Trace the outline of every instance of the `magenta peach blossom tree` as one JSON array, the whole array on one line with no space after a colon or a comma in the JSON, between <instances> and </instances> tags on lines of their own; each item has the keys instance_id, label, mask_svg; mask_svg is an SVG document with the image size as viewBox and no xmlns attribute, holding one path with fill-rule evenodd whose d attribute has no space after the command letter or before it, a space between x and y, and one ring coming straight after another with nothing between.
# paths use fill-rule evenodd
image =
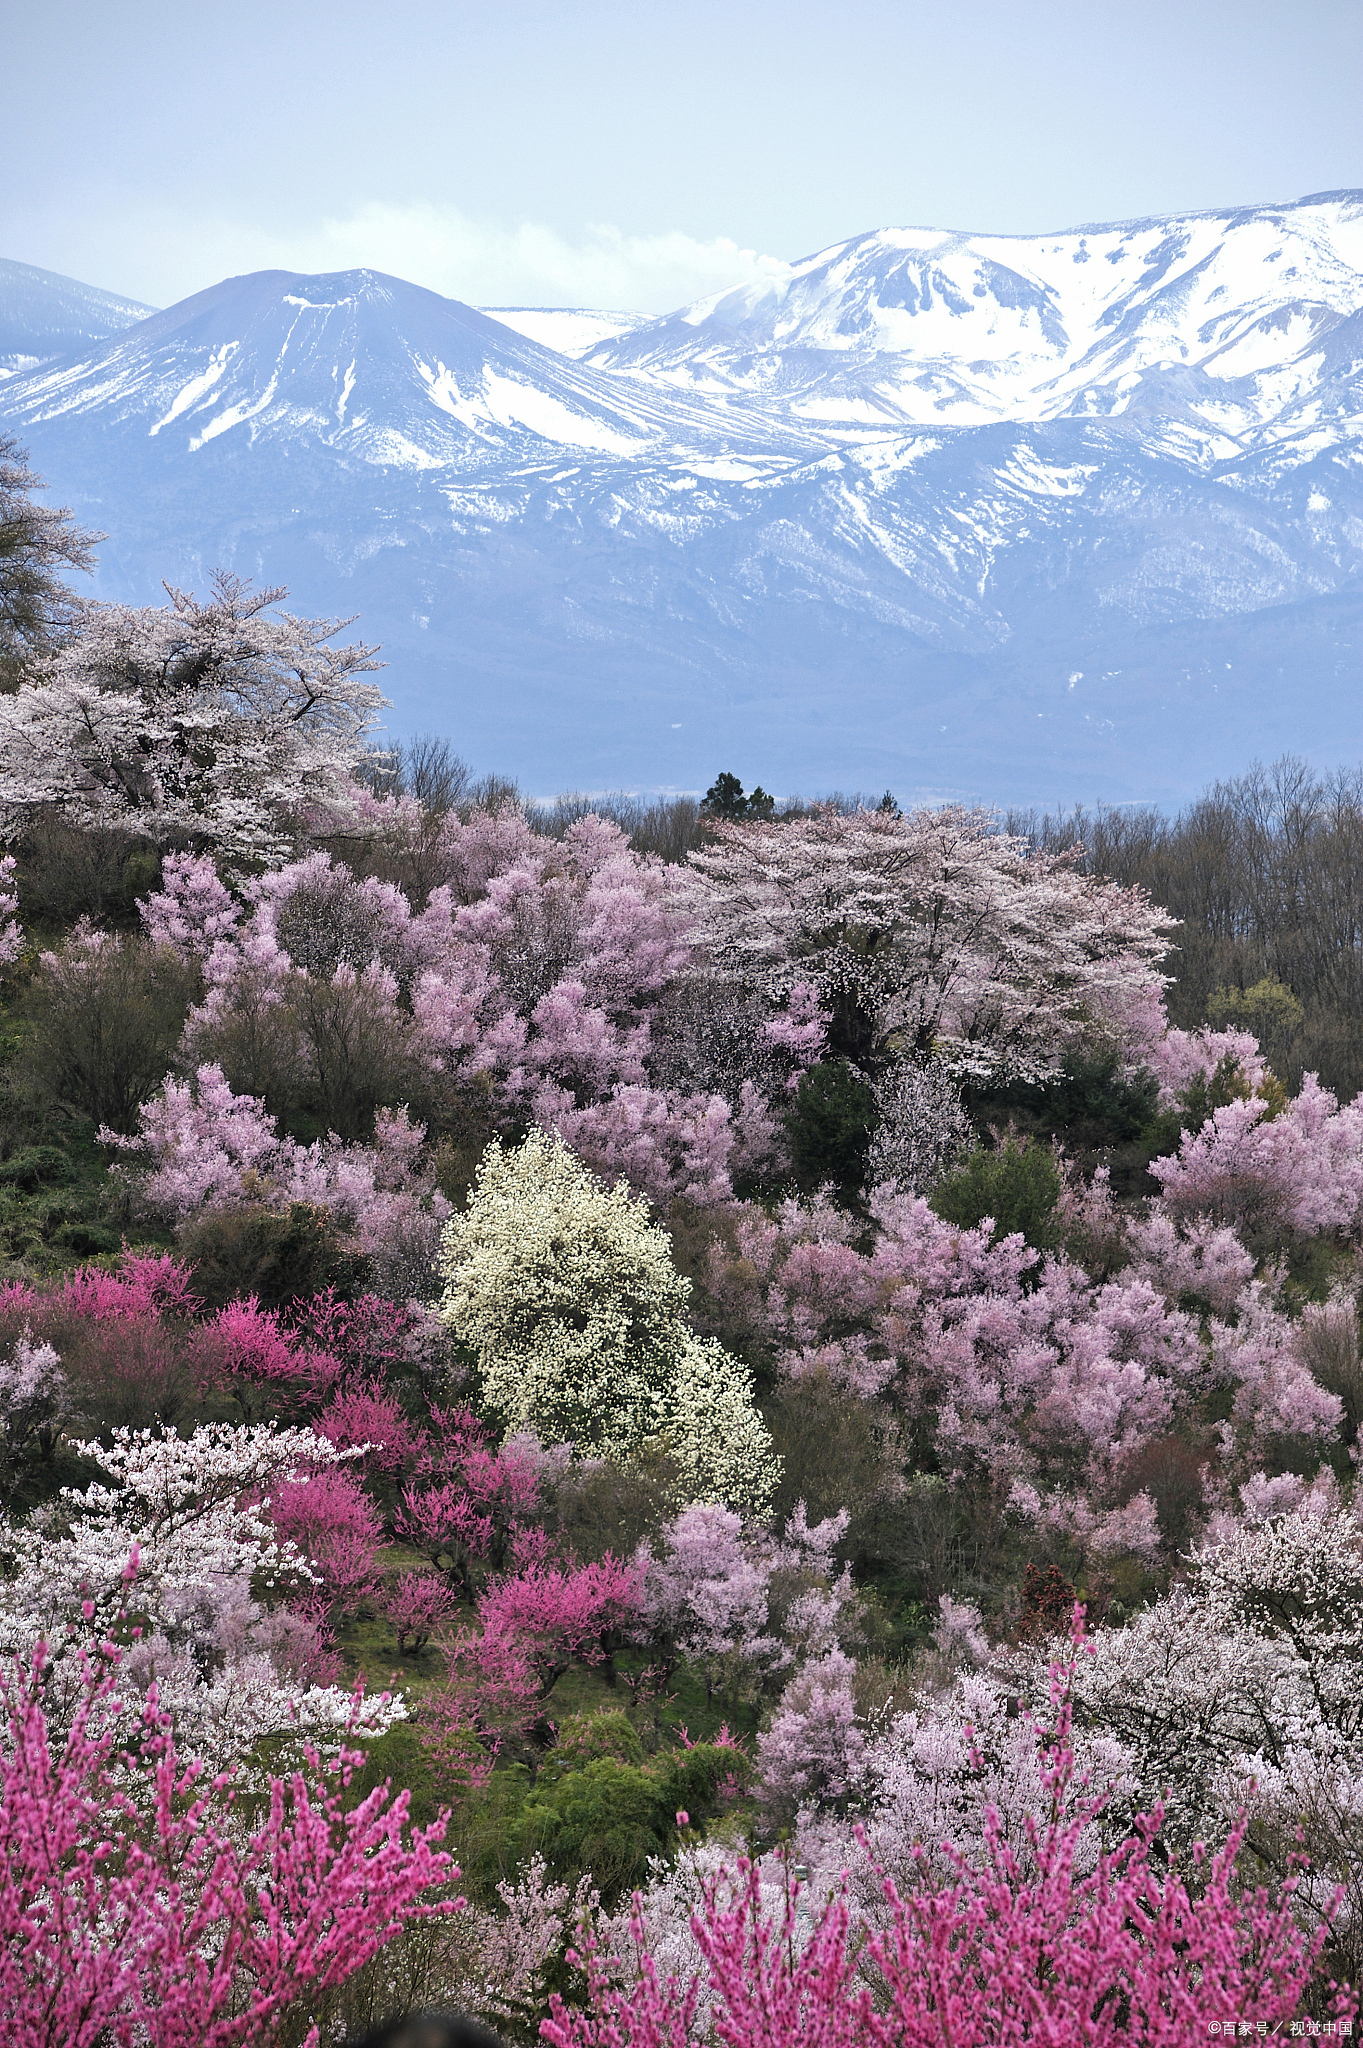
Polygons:
<instances>
[{"instance_id":1,"label":"magenta peach blossom tree","mask_svg":"<svg viewBox=\"0 0 1363 2048\"><path fill-rule=\"evenodd\" d=\"M148 1694L130 1730L111 1708L125 1677L117 1651L107 1644L85 1651L76 1708L63 1728L49 1720L44 1650L0 1676L5 1725L0 1762L0 2029L10 2048L91 2048L149 2042L160 2048L268 2048L289 2010L340 1985L408 1924L459 1909L447 1890L457 1872L441 1847L444 1819L407 1835L407 1793L378 1788L357 1804L343 1795L360 1755L345 1748L325 1767L313 1753L298 1771L269 1781L263 1812L252 1818L236 1807L232 1772L211 1775L179 1751L171 1721Z\"/></svg>"}]
</instances>

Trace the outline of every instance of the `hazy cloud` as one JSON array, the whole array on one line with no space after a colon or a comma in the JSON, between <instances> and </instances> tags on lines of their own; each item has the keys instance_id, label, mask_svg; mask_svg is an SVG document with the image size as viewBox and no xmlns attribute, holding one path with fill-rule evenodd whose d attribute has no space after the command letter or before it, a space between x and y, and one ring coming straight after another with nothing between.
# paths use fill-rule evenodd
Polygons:
<instances>
[{"instance_id":1,"label":"hazy cloud","mask_svg":"<svg viewBox=\"0 0 1363 2048\"><path fill-rule=\"evenodd\" d=\"M446 205L371 203L344 218L328 218L282 233L238 221L194 217L170 208L134 204L102 218L56 219L34 216L16 226L7 254L164 306L231 275L267 268L331 271L363 266L379 269L472 304L580 306L662 313L711 292L785 272L787 264L723 237L705 241L679 231L633 236L608 223L589 225L575 237L530 220L513 226L475 219ZM111 274L111 250L117 250L118 274Z\"/></svg>"}]
</instances>

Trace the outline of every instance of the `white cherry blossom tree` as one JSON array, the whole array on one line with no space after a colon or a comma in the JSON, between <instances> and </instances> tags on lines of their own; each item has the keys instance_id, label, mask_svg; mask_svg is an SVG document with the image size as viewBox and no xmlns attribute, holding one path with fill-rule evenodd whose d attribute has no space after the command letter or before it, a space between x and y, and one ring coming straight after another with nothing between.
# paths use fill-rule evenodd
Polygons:
<instances>
[{"instance_id":1,"label":"white cherry blossom tree","mask_svg":"<svg viewBox=\"0 0 1363 2048\"><path fill-rule=\"evenodd\" d=\"M1175 925L1139 888L1126 888L1080 872L1078 854L1041 854L998 829L989 812L952 806L897 816L883 811L840 813L830 805L801 820L712 824L709 844L692 853L679 889L707 941L716 970L779 996L801 983L813 986L830 1021L830 1048L874 1072L897 1053L925 1059L937 1051L959 1075L1010 1074L1038 1079L1058 1070L1066 1046L1108 1026L1142 992L1161 985L1158 967Z\"/></svg>"},{"instance_id":2,"label":"white cherry blossom tree","mask_svg":"<svg viewBox=\"0 0 1363 2048\"><path fill-rule=\"evenodd\" d=\"M372 647L331 643L345 621L304 619L272 610L286 594L281 588L255 591L235 576L219 574L206 604L168 586L169 604L158 609L99 603L82 608L75 633L0 705L0 834L15 837L38 810L55 809L77 826L125 827L159 841L190 840L232 860L271 863L285 857L292 843L287 820L305 804L337 794L366 749L366 735L384 699L367 677L377 667Z\"/></svg>"}]
</instances>

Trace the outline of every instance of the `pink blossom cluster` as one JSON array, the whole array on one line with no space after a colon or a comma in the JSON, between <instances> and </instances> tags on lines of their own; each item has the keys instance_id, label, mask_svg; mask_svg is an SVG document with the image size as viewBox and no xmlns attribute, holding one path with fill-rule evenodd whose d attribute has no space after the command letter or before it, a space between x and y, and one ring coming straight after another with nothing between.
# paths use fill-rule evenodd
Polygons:
<instances>
[{"instance_id":1,"label":"pink blossom cluster","mask_svg":"<svg viewBox=\"0 0 1363 2048\"><path fill-rule=\"evenodd\" d=\"M569 1554L557 1557L542 1531L531 1531L531 1540L517 1546L513 1569L491 1580L478 1597L475 1618L444 1639L447 1680L423 1705L422 1716L439 1746L466 1730L494 1754L504 1733L525 1730L544 1712L544 1702L560 1677L575 1663L614 1673L614 1657L637 1636L645 1573L643 1565L620 1561L608 1552L602 1559L583 1565Z\"/></svg>"},{"instance_id":2,"label":"pink blossom cluster","mask_svg":"<svg viewBox=\"0 0 1363 2048\"><path fill-rule=\"evenodd\" d=\"M140 1135L130 1138L101 1129L101 1141L147 1164L137 1179L138 1197L150 1211L182 1222L204 1210L259 1202L281 1209L298 1202L326 1210L360 1251L380 1257L414 1238L432 1247L450 1206L432 1183L420 1159L424 1128L411 1122L405 1109L378 1111L373 1146L345 1145L334 1137L305 1146L279 1134L261 1099L234 1094L219 1066L204 1065L189 1084L168 1077L159 1096L139 1109Z\"/></svg>"},{"instance_id":3,"label":"pink blossom cluster","mask_svg":"<svg viewBox=\"0 0 1363 2048\"><path fill-rule=\"evenodd\" d=\"M1206 1217L1216 1223L1281 1233L1291 1231L1307 1235L1338 1230L1357 1236L1363 1202L1363 1098L1341 1108L1333 1094L1308 1073L1299 1092L1277 1115L1262 1097L1252 1096L1215 1110L1199 1130L1184 1133L1177 1156L1153 1161L1151 1172L1160 1183L1166 1210L1176 1219Z\"/></svg>"},{"instance_id":4,"label":"pink blossom cluster","mask_svg":"<svg viewBox=\"0 0 1363 2048\"><path fill-rule=\"evenodd\" d=\"M236 1199L256 1172L278 1182L281 1165L259 1103L230 1093L213 1052L236 1029L270 1040L286 1063L309 1065L305 982L320 981L416 1072L490 1086L503 1112L562 1135L593 1169L662 1198L678 1193L703 1202L727 1196L730 1172L784 1156L772 1103L751 1078L722 1092L657 1083L652 1077L652 1011L692 963L688 916L675 904L661 863L632 854L619 828L592 815L573 824L560 844L537 838L518 814L504 811L441 823L440 880L418 910L393 883L358 878L319 851L246 885L249 912L238 912L206 857L168 859L162 890L142 906L149 935L204 963L205 997L189 1018L185 1049L200 1062L197 1103L174 1081L143 1123L155 1164L148 1199L175 1210L193 1201ZM786 1086L818 1053L824 1029L810 990L798 986L766 1017L759 1033Z\"/></svg>"},{"instance_id":5,"label":"pink blossom cluster","mask_svg":"<svg viewBox=\"0 0 1363 2048\"><path fill-rule=\"evenodd\" d=\"M1160 1085L1159 1101L1161 1108L1171 1108L1196 1083L1210 1084L1219 1066L1229 1062L1248 1091L1258 1090L1268 1070L1254 1033L1241 1029L1216 1030L1206 1025L1191 1032L1174 1027L1146 1033L1141 1048L1141 1064L1154 1074Z\"/></svg>"},{"instance_id":6,"label":"pink blossom cluster","mask_svg":"<svg viewBox=\"0 0 1363 2048\"><path fill-rule=\"evenodd\" d=\"M365 1490L346 1466L328 1465L311 1474L277 1482L270 1493L269 1510L274 1529L307 1560L323 1592L328 1627L352 1617L376 1588L377 1548L383 1532L380 1517Z\"/></svg>"},{"instance_id":7,"label":"pink blossom cluster","mask_svg":"<svg viewBox=\"0 0 1363 2048\"><path fill-rule=\"evenodd\" d=\"M223 1385L233 1392L245 1418L253 1420L265 1412L309 1413L323 1405L344 1370L339 1360L303 1341L284 1325L280 1312L262 1308L256 1296L248 1296L228 1303L195 1332L193 1351L202 1382Z\"/></svg>"},{"instance_id":8,"label":"pink blossom cluster","mask_svg":"<svg viewBox=\"0 0 1363 2048\"><path fill-rule=\"evenodd\" d=\"M457 1588L466 1591L506 1562L516 1542L546 1505L544 1480L555 1461L547 1460L534 1441L511 1439L498 1450L486 1429L468 1409L430 1404L430 1427L415 1456L413 1478L403 1489L393 1525L398 1536L446 1574Z\"/></svg>"},{"instance_id":9,"label":"pink blossom cluster","mask_svg":"<svg viewBox=\"0 0 1363 2048\"><path fill-rule=\"evenodd\" d=\"M832 1654L845 1626L854 1619L855 1599L850 1568L837 1566L835 1552L850 1523L846 1510L810 1527L801 1501L782 1532L748 1524L732 1511L712 1503L689 1506L662 1529L656 1547L643 1546L636 1561L644 1567L641 1638L665 1671L682 1659L699 1669L712 1693L726 1682L773 1688L801 1659Z\"/></svg>"},{"instance_id":10,"label":"pink blossom cluster","mask_svg":"<svg viewBox=\"0 0 1363 2048\"><path fill-rule=\"evenodd\" d=\"M169 947L185 959L206 959L216 943L233 935L240 918L240 908L220 879L212 858L174 851L163 858L161 890L140 902L138 908L151 943Z\"/></svg>"},{"instance_id":11,"label":"pink blossom cluster","mask_svg":"<svg viewBox=\"0 0 1363 2048\"><path fill-rule=\"evenodd\" d=\"M820 1375L927 1431L943 1471L979 1472L1028 1519L1056 1519L1098 1553L1124 1548L1148 1558L1155 1540L1150 1503L1123 1490L1123 1475L1133 1458L1215 1384L1233 1390L1232 1454L1261 1457L1264 1439L1285 1430L1331 1441L1340 1427L1341 1403L1317 1381L1301 1353L1295 1329L1230 1228L1195 1219L1185 1226L1164 1206L1122 1235L1123 1270L1097 1282L1063 1253L1042 1258L1018 1236L995 1242L989 1224L967 1231L941 1221L923 1201L883 1187L870 1200L874 1235L868 1248L855 1221L824 1197L784 1203L773 1218L754 1206L733 1212L737 1258L714 1240L705 1284L730 1317L772 1344L779 1372L795 1381Z\"/></svg>"},{"instance_id":12,"label":"pink blossom cluster","mask_svg":"<svg viewBox=\"0 0 1363 2048\"><path fill-rule=\"evenodd\" d=\"M325 1768L315 1754L293 1775L273 1778L254 1819L234 1807L231 1773L213 1777L183 1757L153 1689L141 1708L136 1743L122 1748L108 1707L125 1678L116 1650L105 1644L87 1657L82 1697L64 1734L48 1724L44 1651L0 1677L6 1736L0 1747L0 2033L12 2048L96 2048L96 2044L153 2041L161 2048L266 2048L303 1987L319 1995L340 1984L409 1923L458 1909L438 1894L457 1873L440 1845L446 1823L407 1833L407 1794L378 1789L356 1805L343 1795L359 1754L345 1750Z\"/></svg>"}]
</instances>

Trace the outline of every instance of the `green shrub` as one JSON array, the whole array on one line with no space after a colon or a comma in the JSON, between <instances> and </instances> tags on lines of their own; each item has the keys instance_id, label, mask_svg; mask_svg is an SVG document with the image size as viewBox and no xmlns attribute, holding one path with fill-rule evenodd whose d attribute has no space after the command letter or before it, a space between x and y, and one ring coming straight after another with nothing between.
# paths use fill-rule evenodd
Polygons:
<instances>
[{"instance_id":1,"label":"green shrub","mask_svg":"<svg viewBox=\"0 0 1363 2048\"><path fill-rule=\"evenodd\" d=\"M1014 1083L1002 1090L972 1091L968 1104L978 1125L1017 1119L1027 1132L1046 1137L1061 1136L1070 1150L1093 1150L1126 1144L1141 1136L1157 1113L1158 1082L1150 1074L1124 1074L1119 1053L1114 1048L1105 1052L1068 1054L1058 1075L1044 1083Z\"/></svg>"},{"instance_id":2,"label":"green shrub","mask_svg":"<svg viewBox=\"0 0 1363 2048\"><path fill-rule=\"evenodd\" d=\"M51 1096L100 1124L128 1134L136 1129L138 1106L153 1095L173 1065L188 1010L198 990L198 972L166 948L154 948L134 935L76 934L61 953L45 956L21 1004L30 1029L17 1062Z\"/></svg>"},{"instance_id":3,"label":"green shrub","mask_svg":"<svg viewBox=\"0 0 1363 2048\"><path fill-rule=\"evenodd\" d=\"M363 1292L368 1280L366 1262L341 1248L326 1212L297 1203L283 1213L259 1207L206 1211L180 1234L180 1255L194 1266L194 1286L211 1312L239 1295L255 1294L265 1308L278 1308L333 1287L347 1299Z\"/></svg>"},{"instance_id":4,"label":"green shrub","mask_svg":"<svg viewBox=\"0 0 1363 2048\"><path fill-rule=\"evenodd\" d=\"M551 1782L571 1770L579 1770L602 1756L633 1766L643 1765L644 1754L639 1735L624 1712L594 1712L568 1716L560 1723L556 1744L541 1770L541 1782Z\"/></svg>"},{"instance_id":5,"label":"green shrub","mask_svg":"<svg viewBox=\"0 0 1363 2048\"><path fill-rule=\"evenodd\" d=\"M1060 1192L1060 1177L1051 1152L1011 1136L999 1150L976 1149L959 1169L944 1178L930 1198L930 1206L941 1219L964 1229L975 1229L987 1218L992 1218L994 1242L1018 1232L1038 1251L1057 1248L1061 1233L1054 1209Z\"/></svg>"},{"instance_id":6,"label":"green shrub","mask_svg":"<svg viewBox=\"0 0 1363 2048\"><path fill-rule=\"evenodd\" d=\"M100 926L135 931L141 928L137 902L160 887L163 849L133 833L108 829L80 830L54 812L31 823L19 848L18 887L21 919L26 926L69 927L84 915Z\"/></svg>"},{"instance_id":7,"label":"green shrub","mask_svg":"<svg viewBox=\"0 0 1363 2048\"><path fill-rule=\"evenodd\" d=\"M810 1190L829 1182L848 1195L861 1187L865 1178L867 1154L876 1119L875 1097L870 1086L846 1059L818 1064L802 1075L787 1125L794 1167L802 1186Z\"/></svg>"},{"instance_id":8,"label":"green shrub","mask_svg":"<svg viewBox=\"0 0 1363 2048\"><path fill-rule=\"evenodd\" d=\"M26 1193L33 1193L41 1186L70 1182L74 1174L68 1155L60 1147L49 1145L29 1146L0 1163L0 1186L14 1188Z\"/></svg>"},{"instance_id":9,"label":"green shrub","mask_svg":"<svg viewBox=\"0 0 1363 2048\"><path fill-rule=\"evenodd\" d=\"M747 1758L732 1748L700 1744L642 1766L603 1754L553 1780L545 1772L527 1792L517 1812L507 1815L502 1833L502 1854L512 1867L539 1853L554 1876L571 1883L588 1871L608 1907L647 1880L650 1858L667 1855L676 1841L678 1811L686 1811L697 1826L718 1808L720 1788L731 1776L741 1780L747 1774Z\"/></svg>"}]
</instances>

